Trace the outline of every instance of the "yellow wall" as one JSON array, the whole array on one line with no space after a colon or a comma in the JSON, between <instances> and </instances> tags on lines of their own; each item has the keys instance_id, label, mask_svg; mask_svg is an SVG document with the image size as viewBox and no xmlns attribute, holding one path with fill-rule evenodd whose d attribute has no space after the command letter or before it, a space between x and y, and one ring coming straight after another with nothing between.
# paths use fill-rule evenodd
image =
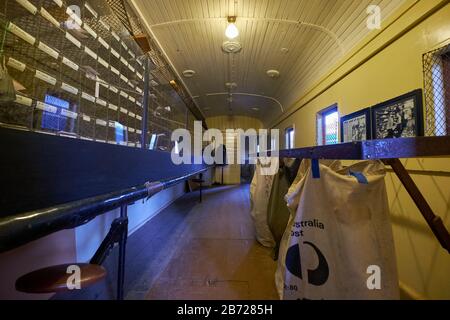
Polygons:
<instances>
[{"instance_id":1,"label":"yellow wall","mask_svg":"<svg viewBox=\"0 0 450 320\"><path fill-rule=\"evenodd\" d=\"M225 140L225 130L230 129L241 129L245 130L250 129L258 129L262 128L262 124L260 120L254 118L242 116L219 116L217 117L211 117L206 119L207 124L209 128L219 129L223 132ZM223 180L224 184L240 184L241 167L237 164L232 164L234 165L229 165L223 168ZM228 141L224 141L228 152L236 148L236 139L231 139ZM221 182L221 169L216 170L215 180ZM233 152L236 154L236 151Z\"/></svg>"},{"instance_id":2,"label":"yellow wall","mask_svg":"<svg viewBox=\"0 0 450 320\"><path fill-rule=\"evenodd\" d=\"M326 76L305 95L282 117L272 123L270 127L279 128L283 133L285 128L295 125L295 141L296 147L315 145L316 113L326 107L338 102L339 112L342 116L400 95L423 86L422 65L422 55L448 42L450 38L450 5L448 0L425 0L419 1L409 0L399 11L384 24L382 31L371 34L360 46L352 51L331 73ZM420 297L431 299L450 299L450 256L439 244L430 231L424 220L396 177L389 173L386 179L391 211L401 286L411 294ZM448 229L450 229L450 162L448 158L439 159L411 159L404 161L409 170L415 170L412 176L435 212L442 217ZM425 171L443 171L443 174L431 174Z\"/></svg>"},{"instance_id":3,"label":"yellow wall","mask_svg":"<svg viewBox=\"0 0 450 320\"><path fill-rule=\"evenodd\" d=\"M263 127L261 121L255 118L243 116L218 116L216 117L210 117L206 119L207 124L209 128L215 128L220 130L233 129L244 129L244 130L252 128L255 129L259 129Z\"/></svg>"}]
</instances>

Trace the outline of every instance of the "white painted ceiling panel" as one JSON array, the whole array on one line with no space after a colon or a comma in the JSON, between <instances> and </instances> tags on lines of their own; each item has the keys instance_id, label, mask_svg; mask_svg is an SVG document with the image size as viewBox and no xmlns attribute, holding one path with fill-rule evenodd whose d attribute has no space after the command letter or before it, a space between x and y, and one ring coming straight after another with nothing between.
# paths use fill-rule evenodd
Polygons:
<instances>
[{"instance_id":1,"label":"white painted ceiling panel","mask_svg":"<svg viewBox=\"0 0 450 320\"><path fill-rule=\"evenodd\" d=\"M141 17L157 40L179 74L184 70L191 69L197 72L193 78L183 80L206 116L233 115L252 116L267 121L287 110L300 97L335 65L338 60L360 42L370 31L366 25L368 16L366 10L369 5L380 5L383 20L393 13L405 0L193 0L131 0ZM236 25L241 33L237 39L242 44L243 50L236 54L227 54L222 51L222 43L227 40L224 33L227 26L226 16L237 15ZM277 79L268 78L265 72L270 69L277 69L281 76ZM229 101L229 91L224 84L228 82L235 82L238 86L232 90L232 102ZM288 53L282 52L281 48L288 48Z\"/></svg>"}]
</instances>

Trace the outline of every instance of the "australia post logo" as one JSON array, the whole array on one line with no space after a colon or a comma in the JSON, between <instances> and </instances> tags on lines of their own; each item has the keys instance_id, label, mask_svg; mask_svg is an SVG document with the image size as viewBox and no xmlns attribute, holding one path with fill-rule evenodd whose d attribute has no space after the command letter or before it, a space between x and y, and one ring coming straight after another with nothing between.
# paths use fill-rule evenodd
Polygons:
<instances>
[{"instance_id":1,"label":"australia post logo","mask_svg":"<svg viewBox=\"0 0 450 320\"><path fill-rule=\"evenodd\" d=\"M324 224L316 219L311 220L305 220L297 222L294 222L292 231L291 232L291 236L299 239L298 243L290 247L287 252L285 262L287 270L293 275L302 280L305 279L310 284L316 286L322 286L328 281L330 271L328 263L323 253L316 245L309 241L301 241L305 231L308 229L317 229L324 230L325 228ZM318 265L313 269L307 269L306 275L303 273L302 264L302 257L306 250L312 250L317 257Z\"/></svg>"},{"instance_id":2,"label":"australia post logo","mask_svg":"<svg viewBox=\"0 0 450 320\"><path fill-rule=\"evenodd\" d=\"M321 249L316 245L309 241L303 241L304 234L309 229L316 229L325 230L324 224L317 219L294 222L291 232L291 239L296 238L296 243L287 250L285 260L286 269L294 276L314 286L322 286L328 281L330 274L329 264ZM369 276L366 282L367 289L372 290L382 290L381 267L375 264L368 266L366 272ZM312 269L305 269L309 261L319 261ZM285 286L285 289L297 291L298 289L296 285ZM311 253L317 257L317 260L313 256L307 258L307 254Z\"/></svg>"},{"instance_id":3,"label":"australia post logo","mask_svg":"<svg viewBox=\"0 0 450 320\"><path fill-rule=\"evenodd\" d=\"M315 269L308 269L306 274L307 278L305 280L310 284L316 286L321 286L326 283L329 277L329 267L327 261L325 257L318 247L312 243L308 241L304 241L300 247L300 244L296 244L290 247L287 252L285 261L287 270L292 274L297 277L303 280L304 276L302 269L302 253L304 249L308 247L312 249L317 256L319 263Z\"/></svg>"}]
</instances>

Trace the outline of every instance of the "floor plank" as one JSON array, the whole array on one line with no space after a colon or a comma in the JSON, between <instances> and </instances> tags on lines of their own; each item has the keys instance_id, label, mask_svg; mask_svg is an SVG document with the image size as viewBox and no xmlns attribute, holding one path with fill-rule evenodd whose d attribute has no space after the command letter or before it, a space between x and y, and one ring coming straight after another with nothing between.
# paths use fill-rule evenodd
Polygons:
<instances>
[{"instance_id":1,"label":"floor plank","mask_svg":"<svg viewBox=\"0 0 450 320\"><path fill-rule=\"evenodd\" d=\"M167 266L157 279L147 295L146 299L278 299L274 283L274 275L276 268L276 264L271 257L271 250L261 246L255 241L253 224L249 212L248 186L234 186L207 190L203 203L192 208L186 220L186 227L181 237L183 241L170 261Z\"/></svg>"}]
</instances>

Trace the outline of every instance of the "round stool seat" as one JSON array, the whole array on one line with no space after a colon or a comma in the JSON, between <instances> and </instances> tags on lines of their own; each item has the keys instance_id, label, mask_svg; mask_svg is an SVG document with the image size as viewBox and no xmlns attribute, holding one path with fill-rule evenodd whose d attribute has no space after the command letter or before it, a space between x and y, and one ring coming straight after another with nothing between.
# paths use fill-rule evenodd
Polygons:
<instances>
[{"instance_id":1,"label":"round stool seat","mask_svg":"<svg viewBox=\"0 0 450 320\"><path fill-rule=\"evenodd\" d=\"M67 273L68 267L76 265L80 268L80 285L81 289L85 288L103 279L106 275L106 271L102 266L98 265L84 263L84 264L73 263L71 264L67 264L48 267L31 272L19 278L16 282L16 289L21 292L30 293L50 293L70 291L67 285L67 281L74 273Z\"/></svg>"}]
</instances>

